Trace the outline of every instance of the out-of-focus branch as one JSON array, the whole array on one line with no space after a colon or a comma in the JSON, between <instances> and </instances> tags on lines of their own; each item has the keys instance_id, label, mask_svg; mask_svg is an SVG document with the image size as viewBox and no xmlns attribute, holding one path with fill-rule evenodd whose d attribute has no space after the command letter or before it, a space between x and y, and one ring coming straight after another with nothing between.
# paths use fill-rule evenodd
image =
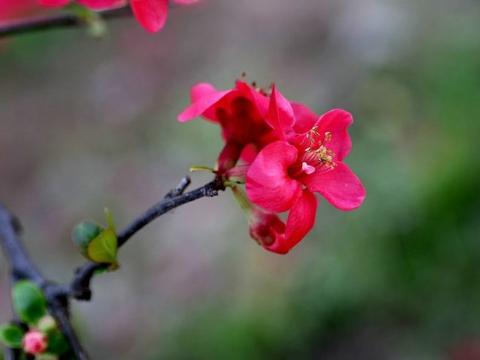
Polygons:
<instances>
[{"instance_id":1,"label":"out-of-focus branch","mask_svg":"<svg viewBox=\"0 0 480 360\"><path fill-rule=\"evenodd\" d=\"M56 319L59 327L69 344L75 359L86 360L88 356L79 341L76 333L69 319L69 303L72 298L79 300L90 300L92 295L90 286L92 278L98 270L106 269L109 265L88 262L77 270L71 283L66 285L56 284L45 278L40 271L36 268L26 252L19 237L21 226L17 219L4 207L0 204L0 246L4 252L8 263L13 284L19 280L26 279L36 283L44 292L50 314ZM184 177L176 188L167 193L163 199L135 219L123 230L117 233L118 246L122 246L134 235L144 227L162 215L171 210L182 205L204 197L212 197L218 195L219 191L226 190L223 181L219 176L205 185L191 191L185 192L191 181L189 177ZM20 352L8 349L5 354L7 359L19 359Z\"/></svg>"},{"instance_id":2,"label":"out-of-focus branch","mask_svg":"<svg viewBox=\"0 0 480 360\"><path fill-rule=\"evenodd\" d=\"M212 181L203 186L188 192L184 192L190 184L190 179L185 176L180 182L176 189L171 191L159 202L135 219L123 230L117 233L118 245L123 246L131 237L144 227L160 216L173 209L189 202L205 197L212 197L218 195L218 192L225 189L223 182L220 178L216 178ZM90 284L93 277L98 270L106 269L108 265L89 262L77 269L73 280L70 289L72 297L79 300L90 300L92 295Z\"/></svg>"},{"instance_id":3,"label":"out-of-focus branch","mask_svg":"<svg viewBox=\"0 0 480 360\"><path fill-rule=\"evenodd\" d=\"M35 266L23 246L19 236L21 226L19 222L4 206L0 205L0 246L3 250L8 263L13 283L24 279L29 280L37 284L44 292L48 307L51 314L56 320L60 329L65 336L76 359L81 360L85 360L89 357L80 343L76 334L70 322L68 308L69 304L68 293L64 291L63 287L47 280ZM18 355L18 352L7 350L6 357L15 359Z\"/></svg>"},{"instance_id":4,"label":"out-of-focus branch","mask_svg":"<svg viewBox=\"0 0 480 360\"><path fill-rule=\"evenodd\" d=\"M24 19L0 23L0 38L4 38L15 35L26 33L50 30L60 28L64 28L75 27L85 25L84 19L72 13L63 13L61 14L37 17L32 17ZM108 20L129 17L133 15L130 6L127 6L101 11L99 13L103 20Z\"/></svg>"}]
</instances>

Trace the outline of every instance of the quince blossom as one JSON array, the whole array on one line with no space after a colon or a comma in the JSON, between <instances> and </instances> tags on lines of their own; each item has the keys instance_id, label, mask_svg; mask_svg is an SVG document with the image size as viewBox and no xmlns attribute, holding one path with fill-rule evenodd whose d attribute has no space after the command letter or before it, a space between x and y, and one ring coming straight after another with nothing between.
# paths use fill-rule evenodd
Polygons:
<instances>
[{"instance_id":1,"label":"quince blossom","mask_svg":"<svg viewBox=\"0 0 480 360\"><path fill-rule=\"evenodd\" d=\"M148 32L156 32L162 29L167 21L169 5L170 0L130 0L130 5L137 20ZM125 0L76 0L76 2L88 8L95 10L101 10L120 6L125 4ZM71 0L39 0L42 5L49 6L66 6ZM177 4L193 4L199 0L171 0Z\"/></svg>"},{"instance_id":2,"label":"quince blossom","mask_svg":"<svg viewBox=\"0 0 480 360\"><path fill-rule=\"evenodd\" d=\"M22 0L10 1L0 0L0 21L9 20L17 18L24 16L38 13L42 9L38 4L37 0Z\"/></svg>"},{"instance_id":3,"label":"quince blossom","mask_svg":"<svg viewBox=\"0 0 480 360\"><path fill-rule=\"evenodd\" d=\"M274 242L265 247L269 250L282 253L287 252L300 241L313 226L315 220L316 200L313 193L319 193L336 208L346 211L354 210L362 204L367 193L358 178L343 161L350 152L352 145L347 129L353 122L352 116L344 110L334 109L317 118L305 108L301 109L303 114L296 119L293 107L275 88L271 96L269 116L266 120L282 139L271 143L262 149L249 168L246 175L246 189L248 197L253 203L271 212L282 212L289 211L285 234L278 234ZM300 109L297 105L297 114Z\"/></svg>"},{"instance_id":4,"label":"quince blossom","mask_svg":"<svg viewBox=\"0 0 480 360\"><path fill-rule=\"evenodd\" d=\"M210 121L219 124L222 129L222 134L225 141L225 146L219 156L217 164L219 175L234 167L241 156L247 162L253 161L259 149L276 139L272 128L264 121L268 106L268 99L265 94L246 83L241 81L237 81L235 87L229 90L217 90L213 85L206 83L200 83L194 86L191 91L191 98L192 104L183 111L178 117L179 122L185 122L201 116Z\"/></svg>"},{"instance_id":5,"label":"quince blossom","mask_svg":"<svg viewBox=\"0 0 480 360\"><path fill-rule=\"evenodd\" d=\"M249 232L251 237L268 250L276 253L285 254L303 239L314 226L317 206L316 192L337 208L346 212L358 208L364 201L366 192L361 182L343 161L349 155L352 145L347 129L354 122L351 114L343 110L335 109L318 116L303 104L289 101L273 86L270 96L238 80L235 88L227 91L216 90L212 85L203 83L192 87L192 104L178 116L179 121L184 122L201 115L208 120L219 124L226 144L219 157L217 175L227 178L231 175L242 178L246 184L247 202L254 203L244 207L250 214ZM283 222L277 214L288 212L287 221ZM241 157L247 164L242 166L235 166Z\"/></svg>"}]
</instances>

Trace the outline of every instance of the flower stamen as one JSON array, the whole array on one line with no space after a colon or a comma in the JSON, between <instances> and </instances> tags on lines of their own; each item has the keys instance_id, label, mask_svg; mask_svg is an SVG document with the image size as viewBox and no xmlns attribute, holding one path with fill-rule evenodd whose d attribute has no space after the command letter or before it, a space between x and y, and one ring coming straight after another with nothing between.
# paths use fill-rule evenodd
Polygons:
<instances>
[{"instance_id":1,"label":"flower stamen","mask_svg":"<svg viewBox=\"0 0 480 360\"><path fill-rule=\"evenodd\" d=\"M327 170L331 170L336 166L334 159L336 154L325 145L332 141L332 132L325 132L322 139L317 126L314 126L310 131L305 134L305 138L307 142L302 161L302 169L305 173L310 174L314 172L310 170L306 171L307 167L319 168Z\"/></svg>"}]
</instances>

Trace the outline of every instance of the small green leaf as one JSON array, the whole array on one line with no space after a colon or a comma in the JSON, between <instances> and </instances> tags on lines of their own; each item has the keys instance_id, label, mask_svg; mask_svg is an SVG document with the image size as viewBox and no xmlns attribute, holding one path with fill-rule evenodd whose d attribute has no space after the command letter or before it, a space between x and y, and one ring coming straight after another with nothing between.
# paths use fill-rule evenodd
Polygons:
<instances>
[{"instance_id":1,"label":"small green leaf","mask_svg":"<svg viewBox=\"0 0 480 360\"><path fill-rule=\"evenodd\" d=\"M22 348L22 341L24 334L24 332L19 326L11 324L4 324L0 326L0 341L8 347L11 348Z\"/></svg>"},{"instance_id":2,"label":"small green leaf","mask_svg":"<svg viewBox=\"0 0 480 360\"><path fill-rule=\"evenodd\" d=\"M54 318L50 315L45 315L37 322L36 326L41 332L46 333L57 328L57 324Z\"/></svg>"},{"instance_id":3,"label":"small green leaf","mask_svg":"<svg viewBox=\"0 0 480 360\"><path fill-rule=\"evenodd\" d=\"M61 355L68 351L69 347L67 342L63 334L57 329L53 329L47 332L48 341L48 345L47 352L59 355Z\"/></svg>"},{"instance_id":4,"label":"small green leaf","mask_svg":"<svg viewBox=\"0 0 480 360\"><path fill-rule=\"evenodd\" d=\"M106 263L116 265L117 261L117 252L118 248L117 237L113 229L109 228L103 231L94 239L90 243L87 249L87 256L91 261L99 263Z\"/></svg>"},{"instance_id":5,"label":"small green leaf","mask_svg":"<svg viewBox=\"0 0 480 360\"><path fill-rule=\"evenodd\" d=\"M93 222L89 221L84 221L76 225L72 233L72 240L78 247L85 256L89 243L99 235L103 230L101 226Z\"/></svg>"},{"instance_id":6,"label":"small green leaf","mask_svg":"<svg viewBox=\"0 0 480 360\"><path fill-rule=\"evenodd\" d=\"M46 314L46 301L41 289L31 281L23 280L18 282L17 282L13 288L12 293L13 306L20 319L27 323L34 324Z\"/></svg>"},{"instance_id":7,"label":"small green leaf","mask_svg":"<svg viewBox=\"0 0 480 360\"><path fill-rule=\"evenodd\" d=\"M200 165L195 165L190 167L190 172L194 172L205 171L215 173L215 171L212 167Z\"/></svg>"},{"instance_id":8,"label":"small green leaf","mask_svg":"<svg viewBox=\"0 0 480 360\"><path fill-rule=\"evenodd\" d=\"M93 37L100 37L104 36L107 30L107 27L105 22L101 15L96 12L85 7L74 3L72 3L67 6L68 11L69 10L82 21L87 27L87 33Z\"/></svg>"},{"instance_id":9,"label":"small green leaf","mask_svg":"<svg viewBox=\"0 0 480 360\"><path fill-rule=\"evenodd\" d=\"M115 233L115 226L112 213L110 211L108 208L104 208L104 210L107 222L107 227L114 231Z\"/></svg>"}]
</instances>

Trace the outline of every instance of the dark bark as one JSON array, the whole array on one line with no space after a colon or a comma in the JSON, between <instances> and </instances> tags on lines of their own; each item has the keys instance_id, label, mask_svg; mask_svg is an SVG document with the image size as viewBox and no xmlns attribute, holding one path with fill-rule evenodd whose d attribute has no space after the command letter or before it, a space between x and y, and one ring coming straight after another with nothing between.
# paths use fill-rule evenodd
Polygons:
<instances>
[{"instance_id":1,"label":"dark bark","mask_svg":"<svg viewBox=\"0 0 480 360\"><path fill-rule=\"evenodd\" d=\"M35 265L28 255L19 237L21 227L19 222L4 206L0 205L0 245L8 262L12 283L25 279L29 280L35 283L42 289L47 300L49 312L56 320L60 329L66 338L75 359L82 360L88 359L88 355L83 348L69 318L69 303L71 299L82 300L90 300L92 295L91 288L91 281L97 271L106 269L109 264L100 264L88 262L77 270L71 283L65 285L57 284L45 278ZM123 230L117 233L118 245L122 246L135 234L158 217L175 208L182 205L204 197L212 197L218 195L218 192L225 189L222 179L217 178L203 186L185 193L186 188L190 185L190 179L186 177L180 181L178 186L172 190L159 202L135 219ZM6 349L6 359L17 359L20 353L11 349Z\"/></svg>"}]
</instances>

